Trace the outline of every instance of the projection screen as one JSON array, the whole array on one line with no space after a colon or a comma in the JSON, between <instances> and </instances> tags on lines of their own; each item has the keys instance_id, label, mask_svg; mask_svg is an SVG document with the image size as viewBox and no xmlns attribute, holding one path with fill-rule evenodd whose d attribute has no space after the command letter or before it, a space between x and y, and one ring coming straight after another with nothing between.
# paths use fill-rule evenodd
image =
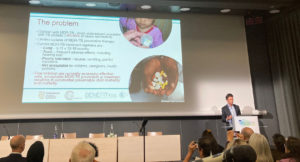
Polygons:
<instances>
[{"instance_id":1,"label":"projection screen","mask_svg":"<svg viewBox=\"0 0 300 162\"><path fill-rule=\"evenodd\" d=\"M188 14L146 13L136 12L104 11L69 9L45 8L22 6L0 5L0 44L1 48L0 63L0 99L0 119L64 118L121 117L133 117L182 116L216 116L221 114L221 107L226 104L225 97L226 93L233 93L236 104L241 107L242 111L255 110L245 33L243 16ZM132 33L138 37L127 37ZM151 35L151 31L157 31L156 33Z\"/></svg>"}]
</instances>

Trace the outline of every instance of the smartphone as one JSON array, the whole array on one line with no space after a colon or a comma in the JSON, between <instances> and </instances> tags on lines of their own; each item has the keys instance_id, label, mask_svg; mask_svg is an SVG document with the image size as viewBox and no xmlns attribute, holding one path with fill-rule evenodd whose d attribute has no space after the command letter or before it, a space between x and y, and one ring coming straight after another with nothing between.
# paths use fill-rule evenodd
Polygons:
<instances>
[{"instance_id":1,"label":"smartphone","mask_svg":"<svg viewBox=\"0 0 300 162\"><path fill-rule=\"evenodd\" d=\"M234 131L234 139L238 139L237 133L238 135L240 133L240 131Z\"/></svg>"}]
</instances>

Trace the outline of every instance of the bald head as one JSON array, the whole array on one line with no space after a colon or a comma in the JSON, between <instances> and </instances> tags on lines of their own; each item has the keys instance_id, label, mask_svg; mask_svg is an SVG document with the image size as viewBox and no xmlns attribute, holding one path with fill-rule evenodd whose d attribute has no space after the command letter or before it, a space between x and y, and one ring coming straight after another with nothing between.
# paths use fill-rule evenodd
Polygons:
<instances>
[{"instance_id":1,"label":"bald head","mask_svg":"<svg viewBox=\"0 0 300 162\"><path fill-rule=\"evenodd\" d=\"M24 151L25 145L25 137L21 135L16 135L18 136L14 136L10 141L10 145L12 149L13 152L17 152L22 153Z\"/></svg>"},{"instance_id":2,"label":"bald head","mask_svg":"<svg viewBox=\"0 0 300 162\"><path fill-rule=\"evenodd\" d=\"M244 137L244 139L245 141L249 141L250 136L255 132L251 129L252 128L246 127L242 129L241 133Z\"/></svg>"}]
</instances>

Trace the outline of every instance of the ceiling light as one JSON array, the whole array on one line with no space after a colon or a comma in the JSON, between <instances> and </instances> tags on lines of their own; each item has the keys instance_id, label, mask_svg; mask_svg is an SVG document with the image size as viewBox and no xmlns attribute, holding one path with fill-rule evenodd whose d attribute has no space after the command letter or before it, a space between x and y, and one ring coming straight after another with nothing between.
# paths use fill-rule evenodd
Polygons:
<instances>
[{"instance_id":1,"label":"ceiling light","mask_svg":"<svg viewBox=\"0 0 300 162\"><path fill-rule=\"evenodd\" d=\"M273 9L268 11L270 12L268 13L272 14L276 14L280 13L280 10L278 9Z\"/></svg>"},{"instance_id":2,"label":"ceiling light","mask_svg":"<svg viewBox=\"0 0 300 162\"><path fill-rule=\"evenodd\" d=\"M150 5L143 5L139 8L146 10L148 10L152 8L152 6Z\"/></svg>"},{"instance_id":3,"label":"ceiling light","mask_svg":"<svg viewBox=\"0 0 300 162\"><path fill-rule=\"evenodd\" d=\"M89 7L95 7L97 5L94 3L86 3L86 6Z\"/></svg>"},{"instance_id":4,"label":"ceiling light","mask_svg":"<svg viewBox=\"0 0 300 162\"><path fill-rule=\"evenodd\" d=\"M231 9L221 9L220 12L223 13L227 13L231 12Z\"/></svg>"},{"instance_id":5,"label":"ceiling light","mask_svg":"<svg viewBox=\"0 0 300 162\"><path fill-rule=\"evenodd\" d=\"M29 3L33 5L37 5L40 4L40 0L29 0Z\"/></svg>"},{"instance_id":6,"label":"ceiling light","mask_svg":"<svg viewBox=\"0 0 300 162\"><path fill-rule=\"evenodd\" d=\"M186 8L181 8L180 11L190 11L190 8L184 7Z\"/></svg>"}]
</instances>

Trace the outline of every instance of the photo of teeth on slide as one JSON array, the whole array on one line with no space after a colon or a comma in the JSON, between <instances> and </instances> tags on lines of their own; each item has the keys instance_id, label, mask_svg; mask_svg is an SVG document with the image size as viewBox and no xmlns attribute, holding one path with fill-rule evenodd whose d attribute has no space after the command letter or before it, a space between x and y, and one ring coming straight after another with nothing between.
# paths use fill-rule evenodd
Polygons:
<instances>
[{"instance_id":1,"label":"photo of teeth on slide","mask_svg":"<svg viewBox=\"0 0 300 162\"><path fill-rule=\"evenodd\" d=\"M159 55L157 56L153 56L146 58L136 65L131 75L129 90L132 101L137 102L162 101L160 102L184 101L183 95L184 96L183 84L182 67L178 62L171 58L163 55Z\"/></svg>"},{"instance_id":2,"label":"photo of teeth on slide","mask_svg":"<svg viewBox=\"0 0 300 162\"><path fill-rule=\"evenodd\" d=\"M162 19L140 18L133 18L121 17L120 20L120 27L122 32L124 36L129 42L135 46L143 48L154 48L159 46L165 42L168 38L172 29L172 21L167 19Z\"/></svg>"}]
</instances>

